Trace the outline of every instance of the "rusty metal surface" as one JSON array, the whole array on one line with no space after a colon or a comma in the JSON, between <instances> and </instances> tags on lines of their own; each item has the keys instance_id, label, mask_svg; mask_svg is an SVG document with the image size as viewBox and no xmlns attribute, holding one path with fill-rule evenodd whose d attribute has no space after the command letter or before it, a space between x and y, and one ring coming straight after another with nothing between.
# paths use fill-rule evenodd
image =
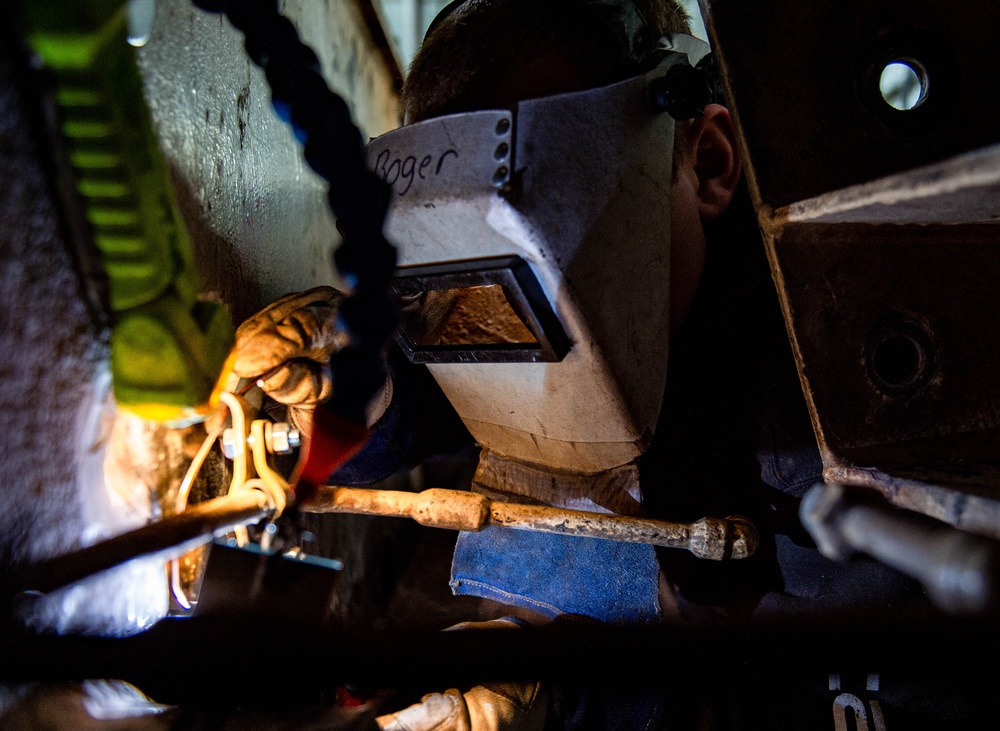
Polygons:
<instances>
[{"instance_id":1,"label":"rusty metal surface","mask_svg":"<svg viewBox=\"0 0 1000 731\"><path fill-rule=\"evenodd\" d=\"M995 317L1000 260L996 254L997 227L990 224L886 224L866 223L792 223L772 226L766 239L805 393L828 479L876 487L900 505L991 536L1000 532L1000 380L995 372L1000 352L1000 335Z\"/></svg>"},{"instance_id":2,"label":"rusty metal surface","mask_svg":"<svg viewBox=\"0 0 1000 731\"><path fill-rule=\"evenodd\" d=\"M871 488L880 492L894 505L921 513L967 531L994 538L1000 538L1000 500L971 493L967 490L969 481L956 481L956 470L927 471L915 460L901 466L881 454L875 453L858 459L861 464L884 463L886 471L873 467L859 467L848 460L830 463L824 470L825 482ZM972 486L996 485L995 465L987 481L981 473Z\"/></svg>"},{"instance_id":3,"label":"rusty metal surface","mask_svg":"<svg viewBox=\"0 0 1000 731\"><path fill-rule=\"evenodd\" d=\"M873 224L797 224L782 227L771 239L788 302L791 327L822 440L832 452L990 428L1000 425L1000 380L992 374L1000 358L1000 339L991 335L995 328L995 283L1000 280L1000 259L996 252L997 229L991 226L881 226Z\"/></svg>"},{"instance_id":4,"label":"rusty metal surface","mask_svg":"<svg viewBox=\"0 0 1000 731\"><path fill-rule=\"evenodd\" d=\"M1000 259L995 250L1000 216L1000 128L991 102L1000 96L994 31L1000 19L1000 6L979 1L946 7L926 1L822 2L702 0L701 4L737 126L750 187L823 461L825 479L878 489L894 503L986 535L1000 535L1000 380L995 369L1000 350L1000 326L996 321ZM886 62L916 58L927 72L926 100L910 111L894 109L882 98L877 81Z\"/></svg>"}]
</instances>

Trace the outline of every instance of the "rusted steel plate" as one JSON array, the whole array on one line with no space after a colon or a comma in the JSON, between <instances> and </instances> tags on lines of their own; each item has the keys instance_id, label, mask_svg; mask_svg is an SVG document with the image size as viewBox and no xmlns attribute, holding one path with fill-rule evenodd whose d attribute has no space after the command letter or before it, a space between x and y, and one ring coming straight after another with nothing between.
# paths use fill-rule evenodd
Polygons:
<instances>
[{"instance_id":1,"label":"rusted steel plate","mask_svg":"<svg viewBox=\"0 0 1000 731\"><path fill-rule=\"evenodd\" d=\"M980 1L945 7L925 0L850 0L843 2L700 0L736 124L751 189L828 479L880 489L892 502L976 532L1000 535L1000 380L996 374L1000 335L995 319L1000 258L995 251L1000 213L1000 126L988 100L1000 94L995 36L1000 6ZM882 69L892 61L905 61L922 75L924 102L909 110L893 109L878 90Z\"/></svg>"},{"instance_id":2,"label":"rusted steel plate","mask_svg":"<svg viewBox=\"0 0 1000 731\"><path fill-rule=\"evenodd\" d=\"M1000 346L995 318L1000 261L996 254L995 225L891 225L835 223L831 224L789 224L775 229L767 239L827 479L878 488L894 503L983 534L1000 535L1000 382L996 375Z\"/></svg>"},{"instance_id":3,"label":"rusted steel plate","mask_svg":"<svg viewBox=\"0 0 1000 731\"><path fill-rule=\"evenodd\" d=\"M1000 276L1000 261L996 248L997 229L992 226L883 226L868 224L803 224L785 226L774 236L773 244L802 373L823 443L833 451L975 431L1000 425L1000 380L996 376L996 365L1000 360L1000 338L996 337L997 286Z\"/></svg>"},{"instance_id":4,"label":"rusted steel plate","mask_svg":"<svg viewBox=\"0 0 1000 731\"><path fill-rule=\"evenodd\" d=\"M748 178L759 202L771 209L934 162L997 142L1000 136L993 105L982 101L1000 96L996 28L1000 27L1000 4L984 2L941 4L927 0L849 0L845 2L784 0L700 0L709 35L720 66L748 159ZM924 68L928 80L926 102L906 112L889 107L879 92L879 78L886 63L901 58L916 59Z\"/></svg>"}]
</instances>

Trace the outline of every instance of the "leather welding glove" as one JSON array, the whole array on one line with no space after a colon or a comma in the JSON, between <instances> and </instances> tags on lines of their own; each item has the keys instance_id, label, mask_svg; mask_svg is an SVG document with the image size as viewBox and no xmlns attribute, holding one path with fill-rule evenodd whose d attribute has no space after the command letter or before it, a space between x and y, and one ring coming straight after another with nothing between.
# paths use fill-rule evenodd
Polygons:
<instances>
[{"instance_id":1,"label":"leather welding glove","mask_svg":"<svg viewBox=\"0 0 1000 731\"><path fill-rule=\"evenodd\" d=\"M454 688L438 693L425 694L419 702L397 712L377 717L376 721L381 731L540 731L544 728L548 709L548 690L539 682L498 682L478 685L463 692ZM447 628L443 631L495 628L515 629L521 624L511 617L490 620L462 622Z\"/></svg>"},{"instance_id":2,"label":"leather welding glove","mask_svg":"<svg viewBox=\"0 0 1000 731\"><path fill-rule=\"evenodd\" d=\"M346 336L336 325L337 308L344 295L332 287L320 286L305 291L286 295L264 308L241 324L236 332L234 372L241 378L256 379L263 391L276 401L289 406L289 417L300 429L308 425L311 419L305 418L316 405L330 399L334 387L330 366L330 357L346 344Z\"/></svg>"},{"instance_id":3,"label":"leather welding glove","mask_svg":"<svg viewBox=\"0 0 1000 731\"><path fill-rule=\"evenodd\" d=\"M547 714L548 694L541 682L481 684L463 692L453 688L441 693L426 694L419 702L397 712L377 717L376 721L381 731L543 731Z\"/></svg>"}]
</instances>

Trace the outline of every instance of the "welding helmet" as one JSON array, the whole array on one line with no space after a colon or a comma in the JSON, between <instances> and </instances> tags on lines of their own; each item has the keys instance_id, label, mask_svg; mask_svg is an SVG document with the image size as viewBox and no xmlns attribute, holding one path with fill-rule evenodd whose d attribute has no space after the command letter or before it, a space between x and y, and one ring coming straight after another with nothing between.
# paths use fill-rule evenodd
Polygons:
<instances>
[{"instance_id":1,"label":"welding helmet","mask_svg":"<svg viewBox=\"0 0 1000 731\"><path fill-rule=\"evenodd\" d=\"M628 463L643 453L657 420L665 384L668 346L671 219L669 199L672 178L675 118L683 90L692 87L688 75L707 54L708 46L690 36L678 35L658 41L656 62L643 74L600 88L523 101L510 108L448 115L407 126L371 140L367 149L369 165L392 187L385 233L398 249L399 263L393 287L403 306L404 318L397 339L409 359L427 366L474 437L493 452L544 467L590 474Z\"/></svg>"}]
</instances>

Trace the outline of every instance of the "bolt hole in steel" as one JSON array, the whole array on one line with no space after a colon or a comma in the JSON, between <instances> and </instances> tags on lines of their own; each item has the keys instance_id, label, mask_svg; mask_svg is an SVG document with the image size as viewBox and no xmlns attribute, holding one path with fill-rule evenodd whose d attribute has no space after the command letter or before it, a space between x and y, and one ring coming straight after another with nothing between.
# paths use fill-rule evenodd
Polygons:
<instances>
[{"instance_id":1,"label":"bolt hole in steel","mask_svg":"<svg viewBox=\"0 0 1000 731\"><path fill-rule=\"evenodd\" d=\"M866 358L869 377L877 388L883 393L890 396L907 396L913 393L929 379L933 361L930 338L924 331L912 322L899 321L888 326L884 324L876 327L869 337Z\"/></svg>"},{"instance_id":2,"label":"bolt hole in steel","mask_svg":"<svg viewBox=\"0 0 1000 731\"><path fill-rule=\"evenodd\" d=\"M905 335L896 335L885 338L876 348L873 354L873 368L875 373L881 381L889 385L898 387L913 379L919 372L924 358L920 346L913 340Z\"/></svg>"},{"instance_id":3,"label":"bolt hole in steel","mask_svg":"<svg viewBox=\"0 0 1000 731\"><path fill-rule=\"evenodd\" d=\"M505 143L500 143L497 147L494 153L494 159L500 162L504 161L507 157L509 152L509 146Z\"/></svg>"},{"instance_id":4,"label":"bolt hole in steel","mask_svg":"<svg viewBox=\"0 0 1000 731\"><path fill-rule=\"evenodd\" d=\"M902 111L910 111L920 106L926 100L929 89L929 78L925 65L913 58L897 58L883 66L879 80L879 90L884 101L893 108Z\"/></svg>"},{"instance_id":5,"label":"bolt hole in steel","mask_svg":"<svg viewBox=\"0 0 1000 731\"><path fill-rule=\"evenodd\" d=\"M510 128L511 124L510 119L505 118L498 120L496 127L496 134L501 136L506 135Z\"/></svg>"}]
</instances>

